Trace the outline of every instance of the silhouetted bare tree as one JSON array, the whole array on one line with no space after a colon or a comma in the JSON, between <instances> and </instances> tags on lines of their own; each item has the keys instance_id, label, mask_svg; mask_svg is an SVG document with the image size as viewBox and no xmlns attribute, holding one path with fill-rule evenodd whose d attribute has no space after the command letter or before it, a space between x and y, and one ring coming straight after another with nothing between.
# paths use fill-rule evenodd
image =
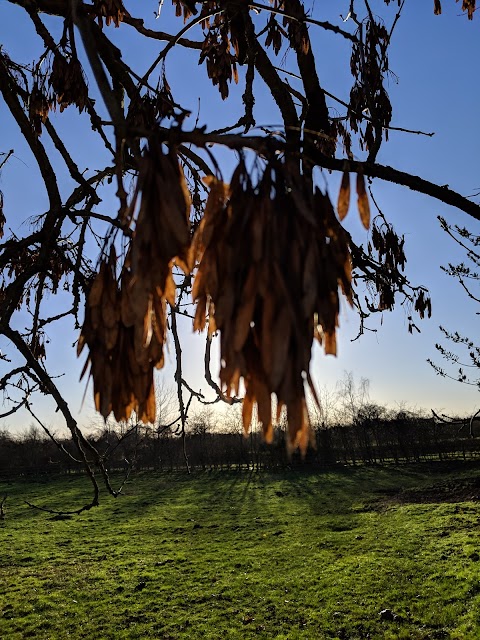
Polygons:
<instances>
[{"instance_id":1,"label":"silhouetted bare tree","mask_svg":"<svg viewBox=\"0 0 480 640\"><path fill-rule=\"evenodd\" d=\"M439 327L451 345L450 350L441 344L436 344L436 348L449 366L448 371L430 360L429 362L439 375L453 379L465 384L476 386L480 389L480 346L477 340L461 334L457 331L450 331L443 327ZM473 234L467 228L448 224L444 218L438 218L444 231L465 251L465 261L458 264L450 264L442 267L445 273L457 280L469 298L476 303L480 303L480 235ZM452 374L451 369L458 369Z\"/></svg>"}]
</instances>

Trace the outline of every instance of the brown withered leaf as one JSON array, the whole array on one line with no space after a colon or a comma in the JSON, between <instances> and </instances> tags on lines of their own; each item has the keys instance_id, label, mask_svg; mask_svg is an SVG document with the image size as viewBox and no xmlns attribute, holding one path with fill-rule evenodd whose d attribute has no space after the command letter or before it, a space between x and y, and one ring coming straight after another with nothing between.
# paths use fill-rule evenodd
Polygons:
<instances>
[{"instance_id":1,"label":"brown withered leaf","mask_svg":"<svg viewBox=\"0 0 480 640\"><path fill-rule=\"evenodd\" d=\"M342 176L341 186L340 187L337 206L338 215L340 220L344 219L348 213L350 202L350 174L348 170L345 170Z\"/></svg>"},{"instance_id":2,"label":"brown withered leaf","mask_svg":"<svg viewBox=\"0 0 480 640\"><path fill-rule=\"evenodd\" d=\"M361 221L365 229L369 230L370 224L370 209L367 192L366 192L364 175L361 173L357 173L356 187L357 191L357 201L358 209Z\"/></svg>"}]
</instances>

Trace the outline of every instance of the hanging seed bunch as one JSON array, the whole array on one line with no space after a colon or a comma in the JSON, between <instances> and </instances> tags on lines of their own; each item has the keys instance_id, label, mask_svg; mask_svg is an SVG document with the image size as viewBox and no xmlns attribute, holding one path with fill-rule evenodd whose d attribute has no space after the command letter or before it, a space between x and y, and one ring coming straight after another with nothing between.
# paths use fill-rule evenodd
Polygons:
<instances>
[{"instance_id":1,"label":"hanging seed bunch","mask_svg":"<svg viewBox=\"0 0 480 640\"><path fill-rule=\"evenodd\" d=\"M428 294L425 290L421 289L417 292L414 308L419 315L423 320L426 314L430 319L432 309L431 300Z\"/></svg>"},{"instance_id":2,"label":"hanging seed bunch","mask_svg":"<svg viewBox=\"0 0 480 640\"><path fill-rule=\"evenodd\" d=\"M404 280L400 273L405 267L406 258L404 252L404 238L400 239L391 226L381 214L375 218L372 230L372 244L369 243L369 256L375 259L377 268L374 280L374 287L379 296L378 303L376 308L367 303L370 310L375 311L392 310L395 303L395 292L398 288L398 283ZM357 206L361 222L366 230L370 229L370 207L363 174L358 172L356 179ZM342 176L337 205L338 219L343 220L349 211L351 194L350 175L349 171L345 170ZM373 257L373 250L377 253Z\"/></svg>"},{"instance_id":3,"label":"hanging seed bunch","mask_svg":"<svg viewBox=\"0 0 480 640\"><path fill-rule=\"evenodd\" d=\"M92 283L88 294L83 327L77 346L77 356L81 353L86 343L89 348L89 356L86 362L82 374L82 378L90 363L94 386L95 407L105 417L112 411L113 381L118 369L119 361L118 343L120 324L120 293L116 277L116 250L112 246L108 259L101 262L99 271Z\"/></svg>"},{"instance_id":4,"label":"hanging seed bunch","mask_svg":"<svg viewBox=\"0 0 480 640\"><path fill-rule=\"evenodd\" d=\"M175 116L174 103L169 90L161 89L155 96L149 93L136 97L130 102L127 114L127 124L132 127L146 129L150 131L154 130L158 123L159 119L166 118L170 118Z\"/></svg>"},{"instance_id":5,"label":"hanging seed bunch","mask_svg":"<svg viewBox=\"0 0 480 640\"><path fill-rule=\"evenodd\" d=\"M426 315L431 316L431 301L427 291L422 288L406 292L409 287L407 278L403 274L406 265L405 244L405 238L396 233L391 223L387 221L383 213L379 212L373 221L371 232L371 239L368 243L368 252L364 253L362 249L353 256L353 266L364 274L357 276L366 281L368 289L371 294L372 302L365 298L368 310L373 313L393 309L395 305L395 297L400 291L412 305L422 320ZM368 231L370 225L370 207L365 185L364 177L361 173L357 173L356 180L357 204L361 222ZM338 198L337 211L339 219L343 220L349 211L350 201L350 173L346 169L343 174ZM409 315L408 329L411 334L414 328L420 332ZM368 265L368 272L364 269Z\"/></svg>"},{"instance_id":6,"label":"hanging seed bunch","mask_svg":"<svg viewBox=\"0 0 480 640\"><path fill-rule=\"evenodd\" d=\"M91 12L92 15L97 18L99 26L103 29L103 22L104 18L108 27L112 22L117 28L123 20L124 16L129 14L128 13L121 0L94 0L94 5Z\"/></svg>"},{"instance_id":7,"label":"hanging seed bunch","mask_svg":"<svg viewBox=\"0 0 480 640\"><path fill-rule=\"evenodd\" d=\"M471 20L473 19L473 15L476 9L476 0L462 0L462 11L467 11L468 19ZM440 0L434 0L434 14L439 16L442 12L442 8ZM457 2L460 0L456 0Z\"/></svg>"},{"instance_id":8,"label":"hanging seed bunch","mask_svg":"<svg viewBox=\"0 0 480 640\"><path fill-rule=\"evenodd\" d=\"M275 55L278 55L282 47L283 37L288 38L288 34L279 24L274 14L272 14L269 19L267 25L267 36L265 42L266 47L272 46Z\"/></svg>"},{"instance_id":9,"label":"hanging seed bunch","mask_svg":"<svg viewBox=\"0 0 480 640\"><path fill-rule=\"evenodd\" d=\"M237 64L242 65L246 63L248 55L248 40L247 36L248 24L246 17L248 13L248 3L244 0L235 0L228 2L205 2L202 6L201 16L206 16L201 24L203 29L207 31L199 60L199 65L206 61L207 74L215 87L217 84L223 100L229 96L229 82L233 81L238 85L238 75ZM212 21L209 12L218 11Z\"/></svg>"},{"instance_id":10,"label":"hanging seed bunch","mask_svg":"<svg viewBox=\"0 0 480 640\"><path fill-rule=\"evenodd\" d=\"M213 177L209 177L210 192L203 221L196 233L194 244L200 263L191 294L197 302L194 329L203 330L209 313L209 331L219 331L221 335L221 382L227 394L238 393L242 378L246 392L243 403L243 422L245 433L249 430L255 404L266 441L270 443L273 437L272 394L277 398L277 421L282 407L286 407L289 426L288 446L290 450L298 446L305 453L310 437L304 385L306 380L313 390L308 372L314 336L323 343L326 353L336 353L335 333L338 325L339 289L351 300L351 266L347 235L337 220L332 206L327 196L306 186L304 178L277 162L268 165L258 185L254 187L242 160L227 186Z\"/></svg>"},{"instance_id":11,"label":"hanging seed bunch","mask_svg":"<svg viewBox=\"0 0 480 640\"><path fill-rule=\"evenodd\" d=\"M37 360L45 360L46 356L45 340L45 336L43 332L39 332L31 338L28 345L32 353Z\"/></svg>"},{"instance_id":12,"label":"hanging seed bunch","mask_svg":"<svg viewBox=\"0 0 480 640\"><path fill-rule=\"evenodd\" d=\"M348 112L348 118L351 129L355 132L360 133L360 145L362 149L370 150L380 144L383 136L388 140L388 129L392 116L392 106L387 92L384 85L389 68L388 63L388 47L390 40L390 34L383 24L368 19L363 27L365 32L364 42L358 42L353 45L350 63L351 72L354 79L354 84L351 90ZM369 113L371 119L363 126L365 112Z\"/></svg>"},{"instance_id":13,"label":"hanging seed bunch","mask_svg":"<svg viewBox=\"0 0 480 640\"><path fill-rule=\"evenodd\" d=\"M175 285L172 274L173 265L177 265L188 274L192 268L189 222L190 198L183 173L174 151L164 154L160 145L152 145L144 154L140 168L137 186L126 220L135 230L119 279L116 275L117 270L115 249L112 245L108 259L102 262L87 297L85 318L76 353L81 353L86 343L89 349L89 356L82 377L91 362L96 408L105 419L113 411L116 421L128 420L134 410L141 422L154 422L156 409L154 391L153 370L164 365L163 349L167 331L167 316L166 303L175 304ZM140 194L141 198L136 219L134 218Z\"/></svg>"},{"instance_id":14,"label":"hanging seed bunch","mask_svg":"<svg viewBox=\"0 0 480 640\"><path fill-rule=\"evenodd\" d=\"M246 15L248 12L248 3L244 1L242 2L227 2L225 8L225 19L228 25L230 32L230 40L235 53L236 61L241 65L246 63L248 52L247 30Z\"/></svg>"},{"instance_id":15,"label":"hanging seed bunch","mask_svg":"<svg viewBox=\"0 0 480 640\"><path fill-rule=\"evenodd\" d=\"M88 90L80 63L76 58L72 57L69 61L57 51L54 56L49 82L56 96L57 101L60 106L60 113L71 104L76 105L81 113L85 108L86 102L88 98Z\"/></svg>"},{"instance_id":16,"label":"hanging seed bunch","mask_svg":"<svg viewBox=\"0 0 480 640\"><path fill-rule=\"evenodd\" d=\"M195 6L195 0L172 0L172 3L175 7L175 16L180 17L183 15L185 23L192 15L196 15L198 12Z\"/></svg>"},{"instance_id":17,"label":"hanging seed bunch","mask_svg":"<svg viewBox=\"0 0 480 640\"><path fill-rule=\"evenodd\" d=\"M370 218L371 218L369 202L365 184L365 179L363 174L359 172L356 177L357 206L361 222L367 231L370 227ZM350 174L348 170L343 171L337 204L337 208L338 216L341 221L345 218L349 210L351 193L350 182Z\"/></svg>"},{"instance_id":18,"label":"hanging seed bunch","mask_svg":"<svg viewBox=\"0 0 480 640\"><path fill-rule=\"evenodd\" d=\"M210 28L202 45L202 49L199 59L199 65L206 61L207 74L214 86L218 86L222 99L225 100L229 94L229 82L233 80L238 85L238 72L236 62L236 57L230 52L231 46L229 35L228 23L224 22L217 26L216 24Z\"/></svg>"},{"instance_id":19,"label":"hanging seed bunch","mask_svg":"<svg viewBox=\"0 0 480 640\"><path fill-rule=\"evenodd\" d=\"M134 346L135 336L135 328L124 324L122 297L122 291L117 280L117 261L115 249L112 245L108 259L102 261L99 271L93 282L87 297L84 323L77 347L77 352L79 356L85 345L89 347L89 355L82 372L82 378L90 364L90 373L93 379L95 408L105 418L113 411L116 421L127 420L133 411L137 412L138 420L148 421L155 416L155 401L152 371L150 363L145 364L146 355L141 363L137 362Z\"/></svg>"},{"instance_id":20,"label":"hanging seed bunch","mask_svg":"<svg viewBox=\"0 0 480 640\"><path fill-rule=\"evenodd\" d=\"M306 15L303 3L296 1L286 0L281 4L286 13L294 17L295 19L284 17L283 24L287 29L290 44L295 51L300 51L306 54L308 53L310 46L307 27L305 21Z\"/></svg>"},{"instance_id":21,"label":"hanging seed bunch","mask_svg":"<svg viewBox=\"0 0 480 640\"><path fill-rule=\"evenodd\" d=\"M127 114L127 125L134 128L142 128L152 131L158 124L159 120L166 118L173 118L180 123L189 112L183 109L175 101L164 72L160 78L156 93L147 92L143 95L138 94L130 103Z\"/></svg>"},{"instance_id":22,"label":"hanging seed bunch","mask_svg":"<svg viewBox=\"0 0 480 640\"><path fill-rule=\"evenodd\" d=\"M405 239L404 236L400 238L391 224L387 222L383 216L376 216L372 229L372 244L378 255L378 261L389 271L399 270L404 271L406 262L406 258L404 250Z\"/></svg>"},{"instance_id":23,"label":"hanging seed bunch","mask_svg":"<svg viewBox=\"0 0 480 640\"><path fill-rule=\"evenodd\" d=\"M310 48L310 43L305 20L307 17L303 4L297 0L270 0L274 10L270 16L265 28L267 35L265 44L268 48L271 45L277 56L282 47L283 38L286 38L294 51L298 53L307 54ZM286 14L283 18L282 27L278 22L276 14L277 10Z\"/></svg>"},{"instance_id":24,"label":"hanging seed bunch","mask_svg":"<svg viewBox=\"0 0 480 640\"><path fill-rule=\"evenodd\" d=\"M192 268L192 253L190 243L190 229L189 218L191 202L185 178L174 152L164 154L160 145L151 145L143 158L136 189L130 209L133 213L140 191L142 195L127 267L131 274L131 283L126 288L130 300L128 305L131 309L135 326L142 327L143 345L148 342L150 336L165 325L165 300L174 305L175 286L172 274L172 268L175 264L188 274ZM163 338L161 331L156 337ZM137 349L141 348L142 344L137 344Z\"/></svg>"},{"instance_id":25,"label":"hanging seed bunch","mask_svg":"<svg viewBox=\"0 0 480 640\"><path fill-rule=\"evenodd\" d=\"M221 14L221 9L225 8L225 3L218 0L203 0L200 11L200 17L202 17L200 24L201 28L205 31L210 29L212 23L218 25L220 25L223 21L223 17Z\"/></svg>"},{"instance_id":26,"label":"hanging seed bunch","mask_svg":"<svg viewBox=\"0 0 480 640\"><path fill-rule=\"evenodd\" d=\"M47 121L50 109L55 109L55 99L46 89L43 75L37 78L35 78L28 100L28 114L31 125L34 130L36 135L40 136L42 132L42 125Z\"/></svg>"}]
</instances>

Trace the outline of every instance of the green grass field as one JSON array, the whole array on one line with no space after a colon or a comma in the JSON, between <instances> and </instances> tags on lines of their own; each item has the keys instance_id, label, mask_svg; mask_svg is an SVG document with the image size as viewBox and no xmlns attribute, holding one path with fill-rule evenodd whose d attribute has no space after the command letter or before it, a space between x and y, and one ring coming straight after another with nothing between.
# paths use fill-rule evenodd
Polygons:
<instances>
[{"instance_id":1,"label":"green grass field","mask_svg":"<svg viewBox=\"0 0 480 640\"><path fill-rule=\"evenodd\" d=\"M0 482L0 494L8 492L7 517L0 525L0 636L1 640L83 638L95 639L258 638L402 638L407 639L480 638L480 504L473 501L477 469L471 466L452 469L440 464L392 468L358 468L319 473L248 473L146 474L133 477L118 500L104 496L100 508L64 520L26 506L24 500L63 509L81 506L89 489L86 478L74 477L33 482Z\"/></svg>"}]
</instances>

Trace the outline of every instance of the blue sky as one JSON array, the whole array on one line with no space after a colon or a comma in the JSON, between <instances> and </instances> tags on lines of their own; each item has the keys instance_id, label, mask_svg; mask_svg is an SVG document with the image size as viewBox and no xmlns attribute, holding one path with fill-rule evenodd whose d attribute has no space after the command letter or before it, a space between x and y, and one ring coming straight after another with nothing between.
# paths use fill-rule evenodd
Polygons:
<instances>
[{"instance_id":1,"label":"blue sky","mask_svg":"<svg viewBox=\"0 0 480 640\"><path fill-rule=\"evenodd\" d=\"M345 370L370 380L372 400L394 406L399 404L467 415L480 406L478 390L438 377L425 360L436 357L435 344L441 337L438 324L478 338L478 311L455 282L442 273L440 265L464 259L454 244L439 227L437 215L478 232L478 226L467 215L420 194L376 180L373 186L377 201L398 232L406 236L407 274L416 283L425 285L432 293L433 319L418 322L422 334L408 334L406 313L401 307L372 319L367 325L376 330L353 342L358 329L357 317L346 308L342 309L338 358L325 357L316 346L311 369L317 385L333 389ZM455 2L443 2L443 15L434 17L432 3L407 0L403 15L396 28L390 52L390 67L399 79L392 77L388 89L393 107L392 125L435 132L434 138L392 132L377 161L413 173L468 195L480 186L478 154L480 143L478 117L479 90L472 69L480 58L479 17L469 23ZM214 129L231 123L241 112L242 86L232 87L232 97L224 103L210 86L204 67L197 65L197 54L177 48L167 59L166 72L176 100L189 105L200 123ZM48 206L33 158L1 104L2 150L15 149L15 156L2 171L0 187L4 193L7 226L20 232L25 220ZM71 321L64 321L53 329L47 355L53 373L64 376L57 381L82 426L97 421L90 392L81 406L84 384L78 382L81 365L72 346L76 338ZM327 90L346 101L351 84L348 63L349 52L341 38L311 29L321 81ZM29 63L39 55L35 35L20 9L1 0L0 41L13 58ZM102 149L90 146L73 107L52 119L68 140L81 170L109 160ZM203 337L193 335L188 321L182 322L185 359L184 370L190 385L207 390L203 375ZM132 29L125 26L111 33L124 47L124 55L139 73L145 70L159 47L132 37ZM274 105L258 81L255 114L258 125L279 124L279 116ZM338 23L338 13L346 14L348 2L322 3L315 1L315 17ZM172 22L170 2L166 1L159 21L153 20L154 1L145 25L166 31L172 23L179 30L182 20ZM35 404L46 423L61 428L60 418L50 402L40 398ZM367 239L368 233L362 229L353 206L345 223L357 240ZM23 430L31 421L31 416L20 413L0 425ZM160 376L173 384L174 350L170 340L166 366ZM372 5L391 20L397 8L393 1L388 8L380 0ZM325 181L334 202L338 191L338 177L326 175ZM227 178L235 158L221 152L218 156ZM109 194L99 210L109 213L117 211L115 200ZM64 170L58 178L67 193L72 183ZM191 30L189 37L199 39L199 31ZM89 125L85 116L81 118L82 125ZM135 3L127 4L135 14ZM185 127L194 125L192 117Z\"/></svg>"}]
</instances>

